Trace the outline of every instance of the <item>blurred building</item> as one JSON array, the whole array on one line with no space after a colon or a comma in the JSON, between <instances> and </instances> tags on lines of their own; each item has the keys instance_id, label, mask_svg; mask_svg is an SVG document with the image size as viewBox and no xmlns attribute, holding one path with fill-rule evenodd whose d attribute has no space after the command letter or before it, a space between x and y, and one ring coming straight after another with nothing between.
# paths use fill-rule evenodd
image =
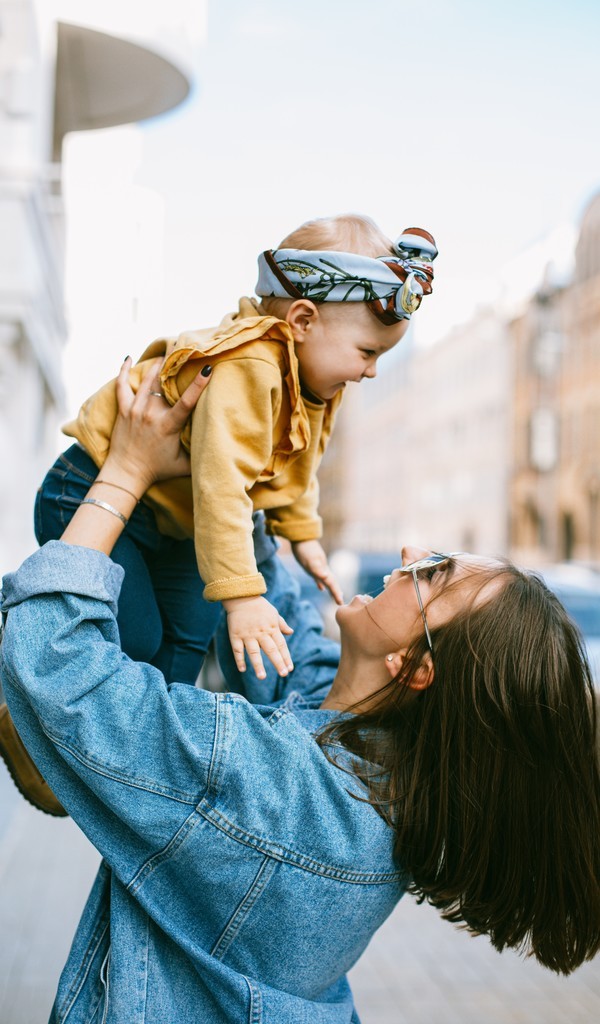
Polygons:
<instances>
[{"instance_id":1,"label":"blurred building","mask_svg":"<svg viewBox=\"0 0 600 1024\"><path fill-rule=\"evenodd\" d=\"M557 558L561 545L559 534L559 466L561 377L565 344L564 303L564 289L546 281L530 299L521 315L510 323L513 350L514 402L510 539L511 553L517 561L533 565Z\"/></svg>"},{"instance_id":2,"label":"blurred building","mask_svg":"<svg viewBox=\"0 0 600 1024\"><path fill-rule=\"evenodd\" d=\"M377 380L363 382L350 397L352 401L334 434L335 444L348 455L343 469L338 463L336 447L329 449L322 471L322 513L329 520L328 495L335 494L331 518L338 530L336 538L327 537L330 547L386 551L397 550L406 542L447 550L474 550L493 554L506 552L508 541L508 487L510 472L511 377L509 336L503 319L491 309L484 309L429 348L417 348L404 341L381 366Z\"/></svg>"},{"instance_id":3,"label":"blurred building","mask_svg":"<svg viewBox=\"0 0 600 1024\"><path fill-rule=\"evenodd\" d=\"M60 16L66 0L0 0L0 350L0 574L16 565L33 548L32 509L35 491L54 451L57 422L64 417L61 354L67 334L64 300L64 211L61 187L63 140L67 133L126 123L168 110L187 96L190 79L179 64L140 41L104 31L109 8L118 22L118 4L72 6L73 11L99 9L97 26L72 24Z\"/></svg>"},{"instance_id":4,"label":"blurred building","mask_svg":"<svg viewBox=\"0 0 600 1024\"><path fill-rule=\"evenodd\" d=\"M600 193L593 198L584 213L576 249L574 281L562 286L546 280L529 302L522 315L510 325L514 349L515 382L513 474L511 489L511 551L515 558L534 565L571 558L600 564Z\"/></svg>"}]
</instances>

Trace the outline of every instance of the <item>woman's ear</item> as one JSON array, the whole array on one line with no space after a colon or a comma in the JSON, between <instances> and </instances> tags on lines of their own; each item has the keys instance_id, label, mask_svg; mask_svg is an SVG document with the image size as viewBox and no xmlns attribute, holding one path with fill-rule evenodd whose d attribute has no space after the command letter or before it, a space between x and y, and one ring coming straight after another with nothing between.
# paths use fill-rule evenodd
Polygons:
<instances>
[{"instance_id":1,"label":"woman's ear","mask_svg":"<svg viewBox=\"0 0 600 1024\"><path fill-rule=\"evenodd\" d=\"M309 300L303 299L298 299L291 303L288 309L285 319L289 323L295 342L302 342L306 337L318 319L319 313L317 305Z\"/></svg>"},{"instance_id":2,"label":"woman's ear","mask_svg":"<svg viewBox=\"0 0 600 1024\"><path fill-rule=\"evenodd\" d=\"M412 689L416 691L424 690L431 685L434 679L434 666L429 652L423 659L420 665L407 685ZM386 656L385 663L387 669L392 679L399 675L404 661L405 652L400 650Z\"/></svg>"}]
</instances>

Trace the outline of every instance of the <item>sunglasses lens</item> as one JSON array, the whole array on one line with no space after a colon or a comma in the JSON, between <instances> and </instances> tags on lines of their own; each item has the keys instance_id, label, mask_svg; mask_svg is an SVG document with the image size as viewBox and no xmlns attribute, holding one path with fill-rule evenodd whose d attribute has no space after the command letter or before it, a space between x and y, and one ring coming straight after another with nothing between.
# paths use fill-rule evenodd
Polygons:
<instances>
[{"instance_id":1,"label":"sunglasses lens","mask_svg":"<svg viewBox=\"0 0 600 1024\"><path fill-rule=\"evenodd\" d=\"M463 552L452 552L448 554L436 553L410 563L394 568L391 573L383 577L383 584L384 588L388 585L392 575L397 572L404 573L419 573L420 570L426 570L435 567L441 568L444 563L459 555Z\"/></svg>"},{"instance_id":2,"label":"sunglasses lens","mask_svg":"<svg viewBox=\"0 0 600 1024\"><path fill-rule=\"evenodd\" d=\"M440 554L436 554L415 561L411 563L401 567L401 571L416 571L437 566L444 562L448 561L450 556Z\"/></svg>"}]
</instances>

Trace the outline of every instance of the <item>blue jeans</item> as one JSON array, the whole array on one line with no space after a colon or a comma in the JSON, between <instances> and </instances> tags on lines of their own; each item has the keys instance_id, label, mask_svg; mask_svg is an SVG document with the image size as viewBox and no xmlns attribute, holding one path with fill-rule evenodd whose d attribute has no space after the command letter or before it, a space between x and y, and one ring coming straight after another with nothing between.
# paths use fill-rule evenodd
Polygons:
<instances>
[{"instance_id":1,"label":"blue jeans","mask_svg":"<svg viewBox=\"0 0 600 1024\"><path fill-rule=\"evenodd\" d=\"M198 571L192 539L178 540L159 533L153 511L141 502L130 517L128 525L114 547L111 558L125 569L125 575L119 599L117 620L122 648L132 660L149 662L160 669L167 680L194 684L220 617L222 605L205 601L202 595L204 586ZM40 544L60 537L98 473L95 463L79 445L74 445L59 457L46 476L38 492L35 505L35 533Z\"/></svg>"}]
</instances>

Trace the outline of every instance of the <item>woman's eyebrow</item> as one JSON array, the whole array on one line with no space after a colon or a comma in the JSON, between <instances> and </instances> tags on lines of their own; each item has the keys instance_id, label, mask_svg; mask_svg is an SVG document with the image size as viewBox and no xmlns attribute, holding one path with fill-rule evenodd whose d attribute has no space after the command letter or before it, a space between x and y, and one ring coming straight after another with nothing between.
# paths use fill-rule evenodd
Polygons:
<instances>
[{"instance_id":1,"label":"woman's eyebrow","mask_svg":"<svg viewBox=\"0 0 600 1024\"><path fill-rule=\"evenodd\" d=\"M457 564L455 559L450 559L444 566L439 569L435 575L434 579L437 578L441 583L446 584L450 580L456 569Z\"/></svg>"}]
</instances>

